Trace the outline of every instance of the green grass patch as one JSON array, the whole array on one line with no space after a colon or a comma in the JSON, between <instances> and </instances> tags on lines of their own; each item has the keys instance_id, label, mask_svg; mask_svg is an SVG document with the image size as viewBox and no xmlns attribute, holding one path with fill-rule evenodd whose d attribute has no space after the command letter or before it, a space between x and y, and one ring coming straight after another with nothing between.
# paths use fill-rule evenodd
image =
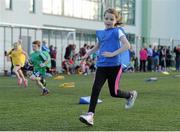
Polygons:
<instances>
[{"instance_id":1,"label":"green grass patch","mask_svg":"<svg viewBox=\"0 0 180 132\"><path fill-rule=\"evenodd\" d=\"M134 89L138 91L138 97L134 107L129 110L124 110L125 99L113 98L110 95L109 90L106 83L104 86L99 97L103 102L96 107L95 124L93 127L89 127L79 121L79 115L86 112L88 109L88 105L82 105L78 104L81 96L89 96L91 93L91 89L93 82L94 75L82 76L84 75L77 75L65 76L65 80L55 80L52 78L47 78L47 85L50 90L50 94L47 96L41 96L41 90L37 88L34 82L30 81L28 88L18 87L17 85L16 78L10 77L0 77L0 131L29 131L61 131L65 130L70 131L72 130L77 131L93 131L97 130L106 131L110 130L115 131L156 131L160 130L165 131L176 131L180 129L180 102L179 104L180 96L180 78L175 78L172 76L179 74L178 72L173 72L169 75L165 75L161 73L124 73L121 80L121 88L126 91ZM60 88L59 85L66 82L71 82L75 82L75 88ZM159 79L155 82L146 82L145 80L150 77L156 77Z\"/></svg>"}]
</instances>

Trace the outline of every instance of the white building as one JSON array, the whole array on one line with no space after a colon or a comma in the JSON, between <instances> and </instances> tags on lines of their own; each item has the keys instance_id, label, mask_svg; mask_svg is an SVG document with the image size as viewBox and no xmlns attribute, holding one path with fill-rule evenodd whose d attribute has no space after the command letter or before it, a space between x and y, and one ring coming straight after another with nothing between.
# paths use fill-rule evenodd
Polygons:
<instances>
[{"instance_id":1,"label":"white building","mask_svg":"<svg viewBox=\"0 0 180 132\"><path fill-rule=\"evenodd\" d=\"M124 23L126 24L125 29L128 34L129 41L138 49L139 45L142 41L147 42L154 42L160 43L159 38L174 39L180 40L180 32L177 27L180 25L180 15L178 15L178 11L180 3L180 0L0 0L0 60L0 71L10 68L10 62L8 62L4 56L4 51L10 49L12 43L16 41L20 38L23 40L23 46L28 53L32 52L31 51L31 42L37 39L41 40L46 40L49 45L53 45L57 46L58 50L57 59L57 68L60 69L64 54L64 50L68 43L75 43L78 49L85 43L91 44L95 44L95 30L104 28L103 19L103 13L106 8L111 7L115 8L120 11L121 11L124 19ZM146 38L152 38L158 38L152 41L148 41ZM145 39L142 39L143 36Z\"/></svg>"},{"instance_id":2,"label":"white building","mask_svg":"<svg viewBox=\"0 0 180 132\"><path fill-rule=\"evenodd\" d=\"M178 0L142 0L142 36L149 38L151 38L151 41L152 43L158 39L158 43L157 41L156 43L164 45L171 43L173 44L171 45L178 45L176 44L180 43L180 31L178 28L178 27L180 24L180 16L179 11L180 1Z\"/></svg>"}]
</instances>

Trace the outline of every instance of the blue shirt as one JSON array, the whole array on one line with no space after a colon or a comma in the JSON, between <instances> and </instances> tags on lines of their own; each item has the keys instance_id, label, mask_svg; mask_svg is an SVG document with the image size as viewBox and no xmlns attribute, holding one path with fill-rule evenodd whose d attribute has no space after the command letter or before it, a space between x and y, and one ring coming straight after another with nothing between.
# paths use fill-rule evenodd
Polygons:
<instances>
[{"instance_id":1,"label":"blue shirt","mask_svg":"<svg viewBox=\"0 0 180 132\"><path fill-rule=\"evenodd\" d=\"M44 51L50 52L50 49L44 44L42 44L41 50Z\"/></svg>"},{"instance_id":2,"label":"blue shirt","mask_svg":"<svg viewBox=\"0 0 180 132\"><path fill-rule=\"evenodd\" d=\"M118 66L122 65L124 67L128 66L130 62L129 51L127 50L113 57L105 57L101 55L102 53L106 51L109 52L113 52L121 48L121 45L119 31L124 32L122 28L109 28L111 29L100 30L96 31L96 35L99 43L99 50L98 54L97 63L96 62L97 67L105 67Z\"/></svg>"},{"instance_id":3,"label":"blue shirt","mask_svg":"<svg viewBox=\"0 0 180 132\"><path fill-rule=\"evenodd\" d=\"M153 52L152 48L148 48L147 51L147 55L151 57L153 56Z\"/></svg>"}]
</instances>

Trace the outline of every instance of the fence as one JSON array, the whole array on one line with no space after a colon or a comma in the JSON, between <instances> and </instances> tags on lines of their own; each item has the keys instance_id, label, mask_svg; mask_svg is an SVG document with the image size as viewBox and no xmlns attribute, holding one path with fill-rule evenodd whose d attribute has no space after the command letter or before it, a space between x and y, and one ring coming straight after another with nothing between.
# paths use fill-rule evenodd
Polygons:
<instances>
[{"instance_id":1,"label":"fence","mask_svg":"<svg viewBox=\"0 0 180 132\"><path fill-rule=\"evenodd\" d=\"M8 51L12 48L12 44L19 39L22 39L23 43L23 49L29 53L33 50L32 49L31 45L34 40L41 40L39 41L45 40L47 41L49 45L51 45L56 46L58 51L57 54L57 69L60 70L61 68L61 62L62 62L67 44L72 43L76 44L76 50L78 51L81 46L85 43L89 44L94 45L96 40L95 37L95 33L88 34L78 33L73 29L63 28L43 27L24 25L0 24L0 72L4 71L5 70L10 69L10 63L4 55L4 51ZM134 37L134 41L132 41L132 45L135 50L137 57L139 57L139 53L140 49L143 45L147 47L149 44L154 45L163 45L170 46L172 50L174 48L173 47L179 44L180 44L180 40L169 39L153 38L148 38L142 37L136 36L138 37Z\"/></svg>"},{"instance_id":2,"label":"fence","mask_svg":"<svg viewBox=\"0 0 180 132\"><path fill-rule=\"evenodd\" d=\"M137 36L135 39L135 44L134 42L133 48L135 49L136 55L139 59L139 52L141 47L148 47L149 45L156 46L160 45L161 46L165 46L170 47L171 50L173 50L173 48L179 44L180 44L180 40L175 40L171 38L170 39L156 38L149 38Z\"/></svg>"},{"instance_id":3,"label":"fence","mask_svg":"<svg viewBox=\"0 0 180 132\"><path fill-rule=\"evenodd\" d=\"M63 59L64 50L68 43L75 43L75 35L74 37L75 29L59 28L42 27L23 25L16 25L0 24L0 48L0 72L1 72L10 68L10 63L4 55L4 52L9 50L12 48L12 44L19 39L21 39L23 43L22 47L28 54L32 52L32 42L35 40L41 40L39 41L45 40L47 41L49 45L53 45L56 46L59 51L57 54L58 58L57 59L57 64L60 66L58 67L59 69L61 64L60 64L62 59Z\"/></svg>"}]
</instances>

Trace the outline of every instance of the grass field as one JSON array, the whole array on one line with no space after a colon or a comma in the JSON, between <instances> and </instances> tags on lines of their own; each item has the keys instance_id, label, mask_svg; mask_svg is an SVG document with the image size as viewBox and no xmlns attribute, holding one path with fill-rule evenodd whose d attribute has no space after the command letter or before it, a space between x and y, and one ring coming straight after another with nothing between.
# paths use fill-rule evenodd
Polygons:
<instances>
[{"instance_id":1,"label":"grass field","mask_svg":"<svg viewBox=\"0 0 180 132\"><path fill-rule=\"evenodd\" d=\"M168 130L173 131L180 130L180 78L173 78L173 75L180 74L179 72L174 72L169 75L165 75L161 73L126 73L122 76L122 80L121 86L123 90L131 90L136 89L138 92L138 97L134 107L128 111L124 109L125 100L121 99L113 98L110 96L106 83L104 86L99 97L103 102L96 107L95 125L93 127L89 127L83 124L79 121L79 115L86 112L88 108L88 105L82 105L78 104L80 96L89 96L90 94L93 81L93 75L84 76L80 75L65 76L65 80L53 80L53 78L48 78L47 81L51 93L47 96L40 96L40 91L33 82L29 81L29 87L25 89L24 87L19 88L16 83L16 78L4 77L0 77L0 131L12 130L21 131L35 130L40 131L61 131L65 130L69 131L73 130L78 131L90 131L99 130L104 131L108 130L119 131L138 131L161 130L165 131ZM57 86L65 82L71 82L75 82L75 88L60 88ZM145 82L145 79L150 77L158 77L157 82Z\"/></svg>"}]
</instances>

